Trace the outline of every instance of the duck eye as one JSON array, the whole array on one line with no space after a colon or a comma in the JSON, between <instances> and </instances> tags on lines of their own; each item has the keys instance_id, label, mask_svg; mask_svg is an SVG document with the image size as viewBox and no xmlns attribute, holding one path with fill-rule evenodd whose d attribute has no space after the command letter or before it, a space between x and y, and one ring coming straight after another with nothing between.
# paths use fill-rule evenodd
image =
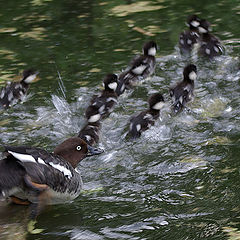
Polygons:
<instances>
[{"instance_id":1,"label":"duck eye","mask_svg":"<svg viewBox=\"0 0 240 240\"><path fill-rule=\"evenodd\" d=\"M77 146L76 148L79 152L81 150L81 146Z\"/></svg>"}]
</instances>

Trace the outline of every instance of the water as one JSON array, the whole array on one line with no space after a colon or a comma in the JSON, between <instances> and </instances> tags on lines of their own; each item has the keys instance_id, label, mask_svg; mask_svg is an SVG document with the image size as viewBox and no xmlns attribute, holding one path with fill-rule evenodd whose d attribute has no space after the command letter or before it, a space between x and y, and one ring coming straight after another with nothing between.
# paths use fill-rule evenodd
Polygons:
<instances>
[{"instance_id":1,"label":"water","mask_svg":"<svg viewBox=\"0 0 240 240\"><path fill-rule=\"evenodd\" d=\"M27 67L33 67L40 71L40 80L32 84L25 102L1 113L0 122L1 128L0 143L12 145L27 144L43 148L50 151L58 144L70 136L76 135L85 122L83 114L92 95L99 91L103 76L111 72L119 73L128 63L134 55L139 53L143 43L152 38L159 44L155 77L142 82L138 87L122 96L113 113L103 122L99 146L105 149L104 154L84 160L79 167L83 176L84 188L80 197L70 203L47 207L39 216L35 227L39 229L39 233L34 235L26 232L28 210L20 206L7 206L1 203L0 210L0 239L82 239L86 240L113 239L240 239L240 216L239 175L240 85L239 54L240 38L239 23L240 5L239 1L203 1L199 2L162 0L158 1L56 1L34 0L26 2L21 0L17 2L1 2L0 17L1 21L0 30L1 41L0 54L1 84L12 79ZM194 102L188 105L189 109L176 116L173 116L167 103L156 125L144 133L139 140L132 142L125 140L129 117L146 108L148 95L160 90L169 102L168 88L182 79L182 71L188 60L179 55L177 47L178 35L185 28L184 20L193 11L206 18L213 24L213 31L222 40L227 54L210 63L194 57L191 61L197 65L198 69Z\"/></svg>"}]
</instances>

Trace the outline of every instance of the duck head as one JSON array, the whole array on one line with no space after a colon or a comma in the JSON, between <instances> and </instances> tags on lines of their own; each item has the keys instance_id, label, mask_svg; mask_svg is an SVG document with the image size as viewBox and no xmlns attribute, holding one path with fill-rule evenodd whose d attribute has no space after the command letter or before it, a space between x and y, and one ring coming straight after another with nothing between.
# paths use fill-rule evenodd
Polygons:
<instances>
[{"instance_id":1,"label":"duck head","mask_svg":"<svg viewBox=\"0 0 240 240\"><path fill-rule=\"evenodd\" d=\"M66 140L60 144L55 148L54 153L55 154L62 157L67 161L75 168L76 168L80 161L84 159L85 157L90 156L101 154L104 151L101 149L95 148L87 144L85 141L78 137L73 137Z\"/></svg>"},{"instance_id":2,"label":"duck head","mask_svg":"<svg viewBox=\"0 0 240 240\"><path fill-rule=\"evenodd\" d=\"M117 87L118 82L118 78L116 74L107 74L104 79L103 82L103 83L105 90L111 91L115 91Z\"/></svg>"},{"instance_id":3,"label":"duck head","mask_svg":"<svg viewBox=\"0 0 240 240\"><path fill-rule=\"evenodd\" d=\"M146 42L143 46L143 54L149 56L155 56L156 54L157 49L157 45L156 42L152 41L148 41L150 42Z\"/></svg>"},{"instance_id":4,"label":"duck head","mask_svg":"<svg viewBox=\"0 0 240 240\"><path fill-rule=\"evenodd\" d=\"M28 84L34 81L36 78L39 72L35 71L31 69L27 69L29 70L24 70L23 72L23 76L22 80L23 82Z\"/></svg>"},{"instance_id":5,"label":"duck head","mask_svg":"<svg viewBox=\"0 0 240 240\"><path fill-rule=\"evenodd\" d=\"M187 65L184 69L183 73L184 77L184 80L191 81L195 81L197 77L197 69L195 65L194 64L191 64Z\"/></svg>"},{"instance_id":6,"label":"duck head","mask_svg":"<svg viewBox=\"0 0 240 240\"><path fill-rule=\"evenodd\" d=\"M188 27L192 30L198 30L198 28L200 24L200 18L199 18L195 15L191 15L187 18L187 22L186 23Z\"/></svg>"},{"instance_id":7,"label":"duck head","mask_svg":"<svg viewBox=\"0 0 240 240\"><path fill-rule=\"evenodd\" d=\"M148 101L149 105L149 108L152 110L159 111L163 108L164 104L164 99L162 95L163 94L158 93L154 93L156 94L151 95Z\"/></svg>"},{"instance_id":8,"label":"duck head","mask_svg":"<svg viewBox=\"0 0 240 240\"><path fill-rule=\"evenodd\" d=\"M198 29L199 33L204 34L205 34L211 31L210 23L206 20L204 19L203 18L200 22L200 26L199 24Z\"/></svg>"}]
</instances>

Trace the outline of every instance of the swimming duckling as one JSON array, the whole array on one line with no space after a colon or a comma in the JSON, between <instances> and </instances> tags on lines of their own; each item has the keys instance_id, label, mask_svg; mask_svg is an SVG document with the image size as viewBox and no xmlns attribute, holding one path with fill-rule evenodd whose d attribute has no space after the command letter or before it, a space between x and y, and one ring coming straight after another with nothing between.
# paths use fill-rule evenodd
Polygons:
<instances>
[{"instance_id":1,"label":"swimming duckling","mask_svg":"<svg viewBox=\"0 0 240 240\"><path fill-rule=\"evenodd\" d=\"M91 146L92 146L99 142L99 137L101 125L100 121L95 121L97 122L88 122L80 131L78 135L78 137L84 140L85 142Z\"/></svg>"},{"instance_id":2,"label":"swimming duckling","mask_svg":"<svg viewBox=\"0 0 240 240\"><path fill-rule=\"evenodd\" d=\"M207 20L203 19L200 21L200 25L198 27L199 32L201 36L200 41L201 39L201 46L200 44L199 54L210 59L214 58L214 57L222 55L224 53L224 49L220 42L220 41L217 37L210 33L211 27L210 29L210 24Z\"/></svg>"},{"instance_id":3,"label":"swimming duckling","mask_svg":"<svg viewBox=\"0 0 240 240\"><path fill-rule=\"evenodd\" d=\"M160 111L163 107L164 105L164 100L163 96L159 93L154 93L156 94L151 95L148 101L149 105L149 109L144 111L140 113L136 116L133 116L130 120L130 125L128 135L132 138L136 138L140 137L142 132L145 131L150 128L150 126L154 125L154 124L156 120L159 116L160 115Z\"/></svg>"},{"instance_id":4,"label":"swimming duckling","mask_svg":"<svg viewBox=\"0 0 240 240\"><path fill-rule=\"evenodd\" d=\"M195 79L196 81L197 75L197 69L195 65L191 64L188 64L184 69L183 73L184 79L180 82L173 88L170 89L170 96L172 97L173 105L174 112L177 113L181 110L182 110L186 103L192 100L194 95L193 96L194 84Z\"/></svg>"},{"instance_id":5,"label":"swimming duckling","mask_svg":"<svg viewBox=\"0 0 240 240\"><path fill-rule=\"evenodd\" d=\"M182 54L189 53L191 52L195 44L197 43L200 36L199 33L198 28L200 24L200 17L199 19L196 15L192 15L188 17L187 21L187 25L189 28L190 29L186 30L180 34L179 41L179 47Z\"/></svg>"},{"instance_id":6,"label":"swimming duckling","mask_svg":"<svg viewBox=\"0 0 240 240\"><path fill-rule=\"evenodd\" d=\"M155 69L155 66L156 62L155 57L157 49L157 45L154 41L150 41L146 43L145 43L143 47L143 55L138 56L134 58L131 62L129 67L125 71L120 74L118 82L118 86L116 90L116 92L118 96L124 93L125 89L128 89L136 84L140 79L144 79L153 74Z\"/></svg>"},{"instance_id":7,"label":"swimming duckling","mask_svg":"<svg viewBox=\"0 0 240 240\"><path fill-rule=\"evenodd\" d=\"M107 117L113 109L114 106L117 102L117 95L115 91L117 87L117 79L118 81L117 75L113 74L108 74L104 79L103 83L104 85L104 89L101 93L100 95L94 95L91 100L90 102L90 106L86 109L85 116L89 115L94 116L91 112L96 112L96 114L100 114L100 118L97 121L101 118L101 119ZM88 120L89 122L89 118L87 116Z\"/></svg>"},{"instance_id":8,"label":"swimming duckling","mask_svg":"<svg viewBox=\"0 0 240 240\"><path fill-rule=\"evenodd\" d=\"M8 86L3 87L0 92L0 107L7 108L13 105L19 101L22 101L25 96L26 96L28 88L29 88L29 84L35 80L37 76L38 72L37 72L30 69L29 70L25 70L23 73L22 80L19 82L12 82L8 84L6 85Z\"/></svg>"}]
</instances>

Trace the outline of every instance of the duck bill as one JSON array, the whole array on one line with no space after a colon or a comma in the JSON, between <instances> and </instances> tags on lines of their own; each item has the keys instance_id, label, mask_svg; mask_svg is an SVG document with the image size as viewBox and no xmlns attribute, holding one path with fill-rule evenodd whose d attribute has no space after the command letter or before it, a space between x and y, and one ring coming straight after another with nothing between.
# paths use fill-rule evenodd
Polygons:
<instances>
[{"instance_id":1,"label":"duck bill","mask_svg":"<svg viewBox=\"0 0 240 240\"><path fill-rule=\"evenodd\" d=\"M104 152L104 150L99 148L91 147L93 146L88 145L88 151L87 156L99 155L100 154Z\"/></svg>"}]
</instances>

